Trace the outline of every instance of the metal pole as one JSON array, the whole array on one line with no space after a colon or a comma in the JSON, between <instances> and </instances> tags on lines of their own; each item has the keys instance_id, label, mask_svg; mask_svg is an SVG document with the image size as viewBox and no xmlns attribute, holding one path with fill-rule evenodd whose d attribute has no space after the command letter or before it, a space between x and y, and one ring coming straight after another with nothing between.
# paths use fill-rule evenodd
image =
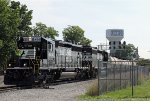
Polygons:
<instances>
[{"instance_id":1,"label":"metal pole","mask_svg":"<svg viewBox=\"0 0 150 101\"><path fill-rule=\"evenodd\" d=\"M130 86L132 86L132 76L131 78L132 74L132 63L129 67L130 75Z\"/></svg>"},{"instance_id":2,"label":"metal pole","mask_svg":"<svg viewBox=\"0 0 150 101\"><path fill-rule=\"evenodd\" d=\"M114 76L114 92L116 90L115 81L115 76L116 72L115 74L116 66L116 61L114 62L115 64L112 68L113 68Z\"/></svg>"},{"instance_id":3,"label":"metal pole","mask_svg":"<svg viewBox=\"0 0 150 101\"><path fill-rule=\"evenodd\" d=\"M106 65L106 91L108 91L108 81L107 83L108 79L107 81L108 77L107 79L108 74L108 70L107 66L108 62ZM105 63L106 63L106 62L105 61Z\"/></svg>"},{"instance_id":4,"label":"metal pole","mask_svg":"<svg viewBox=\"0 0 150 101\"><path fill-rule=\"evenodd\" d=\"M98 61L98 95L100 95L100 84L99 81L100 83L99 76L100 76L99 69L99 59Z\"/></svg>"},{"instance_id":5,"label":"metal pole","mask_svg":"<svg viewBox=\"0 0 150 101\"><path fill-rule=\"evenodd\" d=\"M100 70L99 66L99 62L100 62L98 58L98 71L97 69L98 74L97 72L98 78L98 95L100 95L100 81L99 78L100 80L99 76L100 76L99 70L100 72L99 68ZM100 50L99 47L100 48L98 44L98 49L99 50Z\"/></svg>"},{"instance_id":6,"label":"metal pole","mask_svg":"<svg viewBox=\"0 0 150 101\"><path fill-rule=\"evenodd\" d=\"M138 69L138 65L137 67L137 84L138 86L139 77L138 76L139 74Z\"/></svg>"},{"instance_id":7,"label":"metal pole","mask_svg":"<svg viewBox=\"0 0 150 101\"><path fill-rule=\"evenodd\" d=\"M134 86L133 81L134 83L133 74L133 59L132 62L132 98L134 93L134 87L133 89Z\"/></svg>"},{"instance_id":8,"label":"metal pole","mask_svg":"<svg viewBox=\"0 0 150 101\"><path fill-rule=\"evenodd\" d=\"M121 79L122 73L120 72L122 72L121 68L122 66L122 62L120 62L121 64L120 65L120 69L119 67L120 71L119 69L120 75L120 89L122 88L121 85L122 87L121 82L122 77Z\"/></svg>"},{"instance_id":9,"label":"metal pole","mask_svg":"<svg viewBox=\"0 0 150 101\"><path fill-rule=\"evenodd\" d=\"M65 56L65 69L66 67L66 54Z\"/></svg>"}]
</instances>

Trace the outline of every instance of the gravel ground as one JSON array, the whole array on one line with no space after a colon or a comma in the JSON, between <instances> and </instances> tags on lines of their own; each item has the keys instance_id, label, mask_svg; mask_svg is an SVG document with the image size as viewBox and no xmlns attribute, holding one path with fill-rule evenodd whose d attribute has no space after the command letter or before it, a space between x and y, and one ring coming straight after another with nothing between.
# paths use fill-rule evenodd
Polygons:
<instances>
[{"instance_id":1,"label":"gravel ground","mask_svg":"<svg viewBox=\"0 0 150 101\"><path fill-rule=\"evenodd\" d=\"M87 88L92 84L90 83L94 80L89 80L87 81L77 82L73 83L63 84L54 86L50 86L50 89L28 89L12 91L3 93L0 93L0 101L79 101L78 96L85 93Z\"/></svg>"}]
</instances>

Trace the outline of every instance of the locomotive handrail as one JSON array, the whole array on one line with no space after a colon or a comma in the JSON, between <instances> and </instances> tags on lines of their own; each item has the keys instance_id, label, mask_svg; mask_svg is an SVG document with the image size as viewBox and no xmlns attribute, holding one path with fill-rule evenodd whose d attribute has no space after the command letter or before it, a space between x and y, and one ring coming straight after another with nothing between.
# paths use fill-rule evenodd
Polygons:
<instances>
[{"instance_id":1,"label":"locomotive handrail","mask_svg":"<svg viewBox=\"0 0 150 101\"><path fill-rule=\"evenodd\" d=\"M37 64L34 64L38 66L37 71L37 75L39 73L40 63L39 64L40 60L40 56L36 56L36 60L35 58ZM38 59L38 57L39 57L39 58Z\"/></svg>"},{"instance_id":2,"label":"locomotive handrail","mask_svg":"<svg viewBox=\"0 0 150 101\"><path fill-rule=\"evenodd\" d=\"M35 75L35 70L34 63L30 57L29 58L29 66L32 66L30 63L30 61L31 61L33 65L33 71Z\"/></svg>"}]
</instances>

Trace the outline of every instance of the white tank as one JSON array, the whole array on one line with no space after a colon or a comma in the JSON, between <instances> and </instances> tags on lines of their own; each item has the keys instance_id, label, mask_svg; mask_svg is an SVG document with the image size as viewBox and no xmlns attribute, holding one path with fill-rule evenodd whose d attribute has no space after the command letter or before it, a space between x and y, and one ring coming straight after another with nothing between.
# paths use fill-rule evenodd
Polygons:
<instances>
[{"instance_id":1,"label":"white tank","mask_svg":"<svg viewBox=\"0 0 150 101\"><path fill-rule=\"evenodd\" d=\"M107 29L106 32L106 37L110 42L113 41L121 41L124 37L124 30L122 29Z\"/></svg>"}]
</instances>

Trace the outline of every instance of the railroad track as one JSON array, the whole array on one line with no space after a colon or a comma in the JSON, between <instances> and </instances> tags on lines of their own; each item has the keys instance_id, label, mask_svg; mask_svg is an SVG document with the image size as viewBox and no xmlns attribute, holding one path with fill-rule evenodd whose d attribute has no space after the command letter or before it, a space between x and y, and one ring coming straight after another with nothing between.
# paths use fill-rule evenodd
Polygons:
<instances>
[{"instance_id":1,"label":"railroad track","mask_svg":"<svg viewBox=\"0 0 150 101\"><path fill-rule=\"evenodd\" d=\"M82 80L68 79L58 80L50 84L46 84L42 86L38 87L40 88L44 89L42 88L47 89L54 89L54 86L65 84L74 83L86 81L90 80L94 80L96 78L91 78L93 79ZM36 88L38 88L37 86Z\"/></svg>"},{"instance_id":2,"label":"railroad track","mask_svg":"<svg viewBox=\"0 0 150 101\"><path fill-rule=\"evenodd\" d=\"M16 86L3 86L5 87L0 87L0 93L12 91L17 90L20 88Z\"/></svg>"},{"instance_id":3,"label":"railroad track","mask_svg":"<svg viewBox=\"0 0 150 101\"><path fill-rule=\"evenodd\" d=\"M40 85L35 85L31 87L32 86L19 86L21 87L17 86L12 85L14 86L8 86L0 87L0 93L8 92L13 91L27 89L40 89L38 88L43 89L55 89L54 86L64 84L72 83L79 82L83 82L80 80L68 79L65 79L61 80L57 80L57 81L50 84L45 84L38 86ZM83 80L86 81L91 80L93 79L89 79L87 80Z\"/></svg>"},{"instance_id":4,"label":"railroad track","mask_svg":"<svg viewBox=\"0 0 150 101\"><path fill-rule=\"evenodd\" d=\"M0 93L2 93L12 91L20 90L27 89L31 89L31 85L30 87L28 86L22 86L18 87L20 86L16 86L12 85L14 86L8 86L0 87Z\"/></svg>"},{"instance_id":5,"label":"railroad track","mask_svg":"<svg viewBox=\"0 0 150 101\"><path fill-rule=\"evenodd\" d=\"M38 88L45 89L54 89L52 86L63 84L72 83L76 81L74 80L59 80L55 82L50 84L37 85L31 86L33 87L29 86L14 86L16 85L10 86L6 86L0 87L0 93L8 92L13 91L27 89L40 89Z\"/></svg>"}]
</instances>

